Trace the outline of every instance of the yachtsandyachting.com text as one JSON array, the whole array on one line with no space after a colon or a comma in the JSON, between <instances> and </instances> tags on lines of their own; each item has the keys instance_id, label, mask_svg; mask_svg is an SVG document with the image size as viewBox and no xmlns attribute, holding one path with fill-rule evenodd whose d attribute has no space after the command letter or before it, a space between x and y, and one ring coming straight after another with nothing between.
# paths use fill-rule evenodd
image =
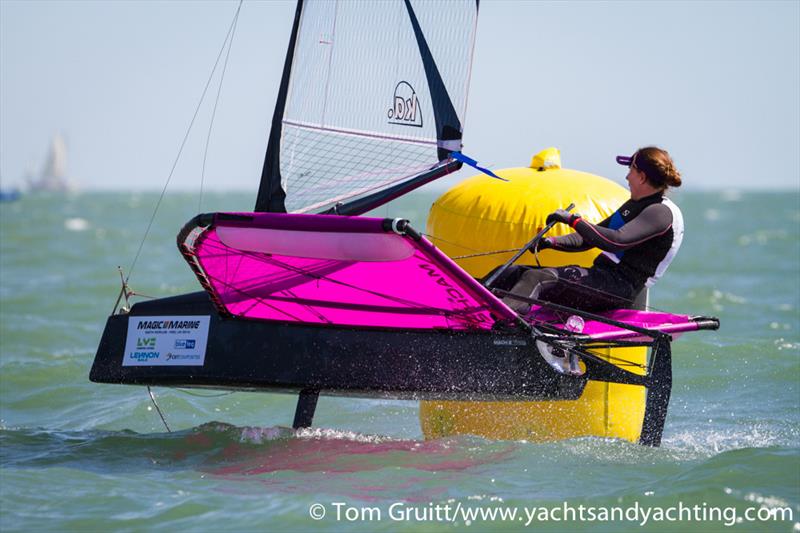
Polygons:
<instances>
[{"instance_id":1,"label":"yachtsandyachting.com text","mask_svg":"<svg viewBox=\"0 0 800 533\"><path fill-rule=\"evenodd\" d=\"M485 505L481 506L463 505L459 502L416 505L405 502L397 502L385 507L361 506L343 502L323 503L314 503L309 506L308 513L311 519L341 522L377 522L381 521L466 524L493 522L509 522L520 523L527 527L550 522L622 522L635 523L641 526L659 522L688 522L717 523L728 527L743 523L766 522L794 522L794 510L789 507L773 507L757 506L743 508L710 506L706 504L687 505L682 502L672 506L650 506L635 502L628 506L598 506L572 505L567 502L552 506L519 506Z\"/></svg>"}]
</instances>

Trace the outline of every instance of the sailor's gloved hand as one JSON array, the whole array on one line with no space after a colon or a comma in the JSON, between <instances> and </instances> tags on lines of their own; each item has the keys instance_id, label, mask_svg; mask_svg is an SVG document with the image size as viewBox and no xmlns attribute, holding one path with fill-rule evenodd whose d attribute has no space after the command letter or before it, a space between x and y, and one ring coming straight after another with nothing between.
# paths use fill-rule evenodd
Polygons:
<instances>
[{"instance_id":1,"label":"sailor's gloved hand","mask_svg":"<svg viewBox=\"0 0 800 533\"><path fill-rule=\"evenodd\" d=\"M541 238L537 243L532 246L528 248L528 251L533 254L539 251L549 248L553 248L553 242L548 238Z\"/></svg>"},{"instance_id":2,"label":"sailor's gloved hand","mask_svg":"<svg viewBox=\"0 0 800 533\"><path fill-rule=\"evenodd\" d=\"M549 224L553 222L559 222L571 225L576 219L581 218L579 214L573 214L563 209L559 209L549 215L546 220L546 224Z\"/></svg>"}]
</instances>

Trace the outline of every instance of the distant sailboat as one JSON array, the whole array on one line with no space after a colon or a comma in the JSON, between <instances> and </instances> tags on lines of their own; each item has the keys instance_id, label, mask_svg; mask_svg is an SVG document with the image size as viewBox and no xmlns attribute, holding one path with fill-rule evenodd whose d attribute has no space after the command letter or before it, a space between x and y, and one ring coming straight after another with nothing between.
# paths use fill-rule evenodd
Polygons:
<instances>
[{"instance_id":1,"label":"distant sailboat","mask_svg":"<svg viewBox=\"0 0 800 533\"><path fill-rule=\"evenodd\" d=\"M70 192L75 190L74 184L67 178L66 167L66 161L67 153L66 144L63 138L60 134L56 134L52 140L45 164L40 173L38 178L28 178L28 186L30 191L35 192Z\"/></svg>"},{"instance_id":2,"label":"distant sailboat","mask_svg":"<svg viewBox=\"0 0 800 533\"><path fill-rule=\"evenodd\" d=\"M12 189L6 190L4 189L0 189L0 202L10 202L18 200L21 196L20 190L16 189Z\"/></svg>"},{"instance_id":3,"label":"distant sailboat","mask_svg":"<svg viewBox=\"0 0 800 533\"><path fill-rule=\"evenodd\" d=\"M21 196L21 191L17 188L4 188L0 185L0 202L10 202L18 200ZM2 183L2 179L0 179L0 183Z\"/></svg>"}]
</instances>

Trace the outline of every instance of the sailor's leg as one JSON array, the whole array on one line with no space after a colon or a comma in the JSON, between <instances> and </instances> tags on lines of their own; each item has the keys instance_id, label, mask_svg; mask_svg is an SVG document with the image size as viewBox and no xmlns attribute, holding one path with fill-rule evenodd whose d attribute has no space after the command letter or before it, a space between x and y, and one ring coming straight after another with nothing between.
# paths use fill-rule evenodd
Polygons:
<instances>
[{"instance_id":1,"label":"sailor's leg","mask_svg":"<svg viewBox=\"0 0 800 533\"><path fill-rule=\"evenodd\" d=\"M590 312L629 306L628 300L635 294L630 284L612 271L594 267L588 270L577 266L558 267L559 283L540 294L541 299Z\"/></svg>"},{"instance_id":2,"label":"sailor's leg","mask_svg":"<svg viewBox=\"0 0 800 533\"><path fill-rule=\"evenodd\" d=\"M504 290L510 290L519 279L524 272L533 268L535 268L527 265L514 265L507 268L504 273L493 282L492 287ZM501 269L505 265L500 265L485 275L480 281L483 284L494 275L497 270Z\"/></svg>"},{"instance_id":3,"label":"sailor's leg","mask_svg":"<svg viewBox=\"0 0 800 533\"><path fill-rule=\"evenodd\" d=\"M542 269L530 269L525 271L509 292L528 298L538 298L541 292L551 286L555 285L558 281L558 273L556 269L550 268ZM531 309L529 303L507 296L502 299L509 307L518 313L525 314Z\"/></svg>"}]
</instances>

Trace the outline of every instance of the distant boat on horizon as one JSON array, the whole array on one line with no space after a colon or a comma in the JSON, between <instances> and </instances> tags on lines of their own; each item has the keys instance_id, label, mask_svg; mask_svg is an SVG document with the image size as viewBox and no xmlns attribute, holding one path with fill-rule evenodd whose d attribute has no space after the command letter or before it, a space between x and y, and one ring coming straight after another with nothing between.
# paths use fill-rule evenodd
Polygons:
<instances>
[{"instance_id":1,"label":"distant boat on horizon","mask_svg":"<svg viewBox=\"0 0 800 533\"><path fill-rule=\"evenodd\" d=\"M2 188L2 176L0 176L0 202L10 202L18 200L22 195L21 191L18 187L6 188Z\"/></svg>"},{"instance_id":2,"label":"distant boat on horizon","mask_svg":"<svg viewBox=\"0 0 800 533\"><path fill-rule=\"evenodd\" d=\"M32 178L30 174L27 178L28 190L31 192L56 192L61 193L74 192L76 188L74 184L67 176L66 168L67 158L67 151L66 144L61 134L56 134L52 140L44 166L39 174L38 178Z\"/></svg>"},{"instance_id":3,"label":"distant boat on horizon","mask_svg":"<svg viewBox=\"0 0 800 533\"><path fill-rule=\"evenodd\" d=\"M12 189L0 189L0 202L10 202L18 200L22 195L21 191L16 188Z\"/></svg>"},{"instance_id":4,"label":"distant boat on horizon","mask_svg":"<svg viewBox=\"0 0 800 533\"><path fill-rule=\"evenodd\" d=\"M20 199L22 193L17 189L0 189L0 202L13 202Z\"/></svg>"}]
</instances>

